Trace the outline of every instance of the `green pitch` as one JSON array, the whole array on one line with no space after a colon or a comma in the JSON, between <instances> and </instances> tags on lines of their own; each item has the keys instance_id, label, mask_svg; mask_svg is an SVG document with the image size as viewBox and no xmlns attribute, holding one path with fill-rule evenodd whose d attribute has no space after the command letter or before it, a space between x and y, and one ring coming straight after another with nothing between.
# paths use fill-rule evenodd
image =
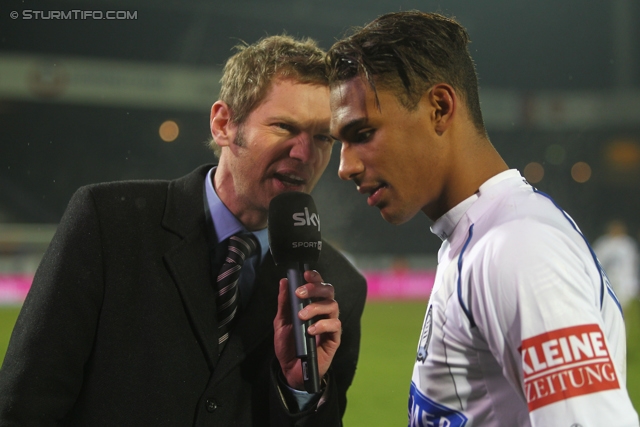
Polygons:
<instances>
[{"instance_id":1,"label":"green pitch","mask_svg":"<svg viewBox=\"0 0 640 427\"><path fill-rule=\"evenodd\" d=\"M0 359L4 360L4 358L12 330L19 312L20 308L12 306L0 306Z\"/></svg>"},{"instance_id":2,"label":"green pitch","mask_svg":"<svg viewBox=\"0 0 640 427\"><path fill-rule=\"evenodd\" d=\"M354 426L383 427L407 425L408 397L413 366L427 302L367 302L362 320L362 336L359 362L354 381L348 393L347 410L344 419L344 426L349 427Z\"/></svg>"},{"instance_id":3,"label":"green pitch","mask_svg":"<svg viewBox=\"0 0 640 427\"><path fill-rule=\"evenodd\" d=\"M348 404L344 422L346 427L358 426L379 427L400 426L407 425L407 400L412 369L427 301L421 302L368 302L362 320L363 333L360 360L354 382L348 393ZM636 408L640 408L640 302L635 302L625 310L628 339L628 363L627 384L631 398ZM0 307L0 360L4 357L10 334L18 314L19 308L13 307Z\"/></svg>"}]
</instances>

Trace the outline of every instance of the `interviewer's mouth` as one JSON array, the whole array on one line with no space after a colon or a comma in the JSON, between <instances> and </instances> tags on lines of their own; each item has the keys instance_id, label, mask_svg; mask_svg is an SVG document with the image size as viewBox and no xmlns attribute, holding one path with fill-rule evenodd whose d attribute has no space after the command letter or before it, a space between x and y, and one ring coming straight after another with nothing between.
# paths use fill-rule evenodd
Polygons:
<instances>
[{"instance_id":1,"label":"interviewer's mouth","mask_svg":"<svg viewBox=\"0 0 640 427\"><path fill-rule=\"evenodd\" d=\"M302 190L307 186L308 180L301 176L297 174L293 173L275 173L273 176L282 187L286 189L303 191Z\"/></svg>"}]
</instances>

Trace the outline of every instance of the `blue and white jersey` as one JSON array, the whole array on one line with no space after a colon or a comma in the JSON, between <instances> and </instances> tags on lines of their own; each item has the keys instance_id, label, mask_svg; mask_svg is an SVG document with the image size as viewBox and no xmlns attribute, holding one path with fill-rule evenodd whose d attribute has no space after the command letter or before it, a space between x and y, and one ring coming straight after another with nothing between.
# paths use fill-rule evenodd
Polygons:
<instances>
[{"instance_id":1,"label":"blue and white jersey","mask_svg":"<svg viewBox=\"0 0 640 427\"><path fill-rule=\"evenodd\" d=\"M593 252L572 219L547 196L530 186L516 170L508 170L482 184L478 192L437 220L431 230L444 241L438 255L439 263L418 346L409 402L409 427L463 427L592 427L639 426L638 418L626 390L626 351L625 330L621 309Z\"/></svg>"}]
</instances>

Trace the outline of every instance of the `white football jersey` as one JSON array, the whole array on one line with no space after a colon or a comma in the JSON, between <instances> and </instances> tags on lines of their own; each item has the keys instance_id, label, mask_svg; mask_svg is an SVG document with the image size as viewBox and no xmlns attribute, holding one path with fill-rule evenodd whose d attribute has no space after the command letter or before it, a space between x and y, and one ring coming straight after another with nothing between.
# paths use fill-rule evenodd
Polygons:
<instances>
[{"instance_id":1,"label":"white football jersey","mask_svg":"<svg viewBox=\"0 0 640 427\"><path fill-rule=\"evenodd\" d=\"M435 222L431 230L444 241L438 255L439 263L419 342L409 401L409 427L435 427L638 427L639 421L626 390L626 343L624 322L619 304L595 255L573 220L548 197L528 184L516 170L508 170L490 179L471 197L461 203Z\"/></svg>"}]
</instances>

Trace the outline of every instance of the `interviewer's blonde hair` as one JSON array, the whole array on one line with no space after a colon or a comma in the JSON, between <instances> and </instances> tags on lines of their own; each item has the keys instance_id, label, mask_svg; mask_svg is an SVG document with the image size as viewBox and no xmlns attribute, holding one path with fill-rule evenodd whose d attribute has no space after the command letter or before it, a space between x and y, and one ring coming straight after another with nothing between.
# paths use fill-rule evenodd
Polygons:
<instances>
[{"instance_id":1,"label":"interviewer's blonde hair","mask_svg":"<svg viewBox=\"0 0 640 427\"><path fill-rule=\"evenodd\" d=\"M278 77L291 79L299 83L328 86L328 79L326 73L324 59L324 52L313 39L307 38L298 40L288 35L278 35L266 37L251 45L245 43L235 46L237 53L230 57L224 66L219 99L227 104L231 113L231 122L236 124L241 125L247 117L264 99L274 78ZM210 146L216 155L220 156L220 147L211 139Z\"/></svg>"}]
</instances>

